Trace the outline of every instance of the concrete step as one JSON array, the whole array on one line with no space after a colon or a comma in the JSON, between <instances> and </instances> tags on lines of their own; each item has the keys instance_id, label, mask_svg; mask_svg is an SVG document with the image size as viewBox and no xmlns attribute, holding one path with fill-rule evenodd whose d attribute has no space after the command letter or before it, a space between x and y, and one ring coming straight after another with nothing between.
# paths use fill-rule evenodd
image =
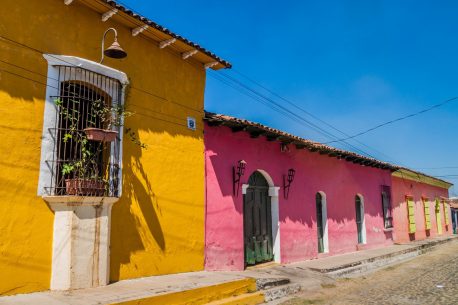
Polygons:
<instances>
[{"instance_id":1,"label":"concrete step","mask_svg":"<svg viewBox=\"0 0 458 305\"><path fill-rule=\"evenodd\" d=\"M256 280L256 284L257 290L261 290L270 289L268 288L284 285L286 285L290 283L290 279L288 278L257 278Z\"/></svg>"},{"instance_id":2,"label":"concrete step","mask_svg":"<svg viewBox=\"0 0 458 305\"><path fill-rule=\"evenodd\" d=\"M294 283L290 284L279 286L274 287L263 291L265 300L267 302L287 297L292 295L300 291L302 287L301 286L301 285L297 283Z\"/></svg>"},{"instance_id":3,"label":"concrete step","mask_svg":"<svg viewBox=\"0 0 458 305\"><path fill-rule=\"evenodd\" d=\"M248 293L236 296L233 296L209 303L206 305L254 305L261 304L265 302L265 298L263 293L261 292L256 292L252 293Z\"/></svg>"},{"instance_id":4,"label":"concrete step","mask_svg":"<svg viewBox=\"0 0 458 305\"><path fill-rule=\"evenodd\" d=\"M264 295L266 303L267 302L281 298L296 293L301 290L301 285L295 283L291 283L289 278L283 277L270 278L266 278L262 277L256 279L256 284L258 291L262 291Z\"/></svg>"},{"instance_id":5,"label":"concrete step","mask_svg":"<svg viewBox=\"0 0 458 305\"><path fill-rule=\"evenodd\" d=\"M310 268L313 270L325 273L335 278L359 276L382 268L400 263L409 260L433 250L435 246L445 243L454 239L443 239L443 240L419 242L414 246L410 248L371 258L355 262L348 264L344 264L331 269Z\"/></svg>"}]
</instances>

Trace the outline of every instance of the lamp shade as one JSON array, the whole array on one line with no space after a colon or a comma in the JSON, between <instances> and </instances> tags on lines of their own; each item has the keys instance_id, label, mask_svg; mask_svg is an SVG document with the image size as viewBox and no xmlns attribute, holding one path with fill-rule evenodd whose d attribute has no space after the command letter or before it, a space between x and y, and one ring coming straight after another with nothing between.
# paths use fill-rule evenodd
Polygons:
<instances>
[{"instance_id":1,"label":"lamp shade","mask_svg":"<svg viewBox=\"0 0 458 305\"><path fill-rule=\"evenodd\" d=\"M121 47L117 41L116 39L111 46L104 50L104 55L108 57L118 59L124 58L128 55L127 54Z\"/></svg>"}]
</instances>

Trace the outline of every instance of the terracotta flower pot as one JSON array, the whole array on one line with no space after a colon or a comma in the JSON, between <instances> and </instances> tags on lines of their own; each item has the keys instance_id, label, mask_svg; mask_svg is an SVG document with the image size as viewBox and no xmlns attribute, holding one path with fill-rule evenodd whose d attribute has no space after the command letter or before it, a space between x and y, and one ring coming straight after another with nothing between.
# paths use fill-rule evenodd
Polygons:
<instances>
[{"instance_id":1,"label":"terracotta flower pot","mask_svg":"<svg viewBox=\"0 0 458 305\"><path fill-rule=\"evenodd\" d=\"M66 187L66 191L67 195L88 196L103 196L105 192L105 183L102 181L94 179L86 179L75 178L71 179L65 179Z\"/></svg>"},{"instance_id":2,"label":"terracotta flower pot","mask_svg":"<svg viewBox=\"0 0 458 305\"><path fill-rule=\"evenodd\" d=\"M116 131L100 129L101 128L86 128L84 130L89 140L103 142L111 142L115 141L118 134L118 132Z\"/></svg>"}]
</instances>

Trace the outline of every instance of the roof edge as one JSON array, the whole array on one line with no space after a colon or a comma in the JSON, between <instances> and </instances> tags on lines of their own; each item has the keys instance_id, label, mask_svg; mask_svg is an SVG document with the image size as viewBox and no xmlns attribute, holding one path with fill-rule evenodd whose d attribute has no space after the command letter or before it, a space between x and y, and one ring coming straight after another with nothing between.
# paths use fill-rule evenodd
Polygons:
<instances>
[{"instance_id":1,"label":"roof edge","mask_svg":"<svg viewBox=\"0 0 458 305\"><path fill-rule=\"evenodd\" d=\"M120 12L124 13L133 18L136 19L144 24L149 26L169 36L178 40L199 51L213 59L220 64L225 68L230 69L232 66L232 64L218 56L214 53L206 49L198 44L191 41L175 33L153 21L135 12L114 0L97 0L108 5L115 9L119 10Z\"/></svg>"},{"instance_id":2,"label":"roof edge","mask_svg":"<svg viewBox=\"0 0 458 305\"><path fill-rule=\"evenodd\" d=\"M398 170L393 172L392 175L399 178L404 179L410 180L415 182L428 184L429 185L447 189L449 189L453 184L449 182L429 175L416 171L406 168L399 168Z\"/></svg>"},{"instance_id":3,"label":"roof edge","mask_svg":"<svg viewBox=\"0 0 458 305\"><path fill-rule=\"evenodd\" d=\"M258 137L262 135L266 136L271 141L278 140L284 143L296 145L296 148L301 149L306 149L312 152L318 152L323 155L326 155L364 166L384 169L387 170L394 171L398 169L398 167L386 162L381 161L376 159L360 155L356 153L339 149L317 142L312 141L261 124L229 116L205 111L204 119L210 126L217 125L224 125L234 130L241 131L243 130L251 133L252 137Z\"/></svg>"},{"instance_id":4,"label":"roof edge","mask_svg":"<svg viewBox=\"0 0 458 305\"><path fill-rule=\"evenodd\" d=\"M392 171L393 176L444 188L449 189L453 184L447 181L416 171L393 164L357 154L353 152L335 148L327 145L302 138L262 124L230 116L205 111L204 120L208 122L210 126L217 125L223 125L238 131L242 130L253 133L254 137L262 135L270 136L275 134L277 137L294 144L298 147L304 148L310 151L315 152L332 157L335 157L364 166L374 167Z\"/></svg>"}]
</instances>

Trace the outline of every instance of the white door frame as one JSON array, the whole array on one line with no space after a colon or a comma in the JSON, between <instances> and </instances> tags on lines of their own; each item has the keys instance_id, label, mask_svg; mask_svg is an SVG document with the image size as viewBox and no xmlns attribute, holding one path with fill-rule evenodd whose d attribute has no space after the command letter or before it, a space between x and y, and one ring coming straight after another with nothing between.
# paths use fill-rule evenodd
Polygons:
<instances>
[{"instance_id":1,"label":"white door frame","mask_svg":"<svg viewBox=\"0 0 458 305\"><path fill-rule=\"evenodd\" d=\"M364 197L363 195L358 193L356 196L358 196L361 202L360 211L362 219L361 227L362 233L361 232L362 238L362 244L366 244L367 242L366 230L365 221L365 212L364 214L365 208L364 201ZM356 205L356 202L355 203Z\"/></svg>"},{"instance_id":2,"label":"white door frame","mask_svg":"<svg viewBox=\"0 0 458 305\"><path fill-rule=\"evenodd\" d=\"M281 257L280 234L279 206L279 193L280 187L274 184L273 180L267 172L261 169L257 169L257 171L263 175L269 185L268 194L270 198L271 202L271 209L272 227L273 251L274 261L281 264ZM246 194L249 184L242 184L242 194Z\"/></svg>"},{"instance_id":3,"label":"white door frame","mask_svg":"<svg viewBox=\"0 0 458 305\"><path fill-rule=\"evenodd\" d=\"M323 232L323 253L329 253L329 247L328 228L327 205L327 203L326 194L322 191L317 192L321 195L322 218Z\"/></svg>"}]
</instances>

